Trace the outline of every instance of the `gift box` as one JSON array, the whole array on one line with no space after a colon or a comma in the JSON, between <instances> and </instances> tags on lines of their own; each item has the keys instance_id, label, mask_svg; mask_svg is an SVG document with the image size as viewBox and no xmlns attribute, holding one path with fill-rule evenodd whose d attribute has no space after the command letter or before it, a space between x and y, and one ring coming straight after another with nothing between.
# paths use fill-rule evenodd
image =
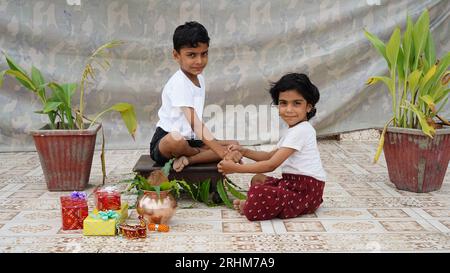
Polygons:
<instances>
[{"instance_id":1,"label":"gift box","mask_svg":"<svg viewBox=\"0 0 450 273\"><path fill-rule=\"evenodd\" d=\"M125 221L128 217L128 208L129 206L127 202L123 202L121 205L121 208L118 210L114 210L115 212L119 214L119 221L117 222L121 223ZM100 210L99 211L96 207L93 211L94 214L99 214Z\"/></svg>"},{"instance_id":2,"label":"gift box","mask_svg":"<svg viewBox=\"0 0 450 273\"><path fill-rule=\"evenodd\" d=\"M62 226L63 230L74 230L83 228L83 223L84 219L88 216L88 206L87 201L86 194L82 192L74 192L69 196L61 196L60 199L61 204Z\"/></svg>"},{"instance_id":3,"label":"gift box","mask_svg":"<svg viewBox=\"0 0 450 273\"><path fill-rule=\"evenodd\" d=\"M96 209L84 220L83 225L83 235L92 235L113 236L116 234L117 226L124 221L128 216L128 203L124 202L120 210L116 210L100 211Z\"/></svg>"},{"instance_id":4,"label":"gift box","mask_svg":"<svg viewBox=\"0 0 450 273\"><path fill-rule=\"evenodd\" d=\"M116 187L112 186L97 189L94 193L95 195L95 203L96 207L99 211L114 210L120 210L121 206L121 197L120 192Z\"/></svg>"},{"instance_id":5,"label":"gift box","mask_svg":"<svg viewBox=\"0 0 450 273\"><path fill-rule=\"evenodd\" d=\"M84 220L83 225L83 235L93 235L114 236L116 233L118 223L119 225L118 219L120 218L119 214L114 211L111 210L107 211L101 211L97 214L92 213Z\"/></svg>"}]
</instances>

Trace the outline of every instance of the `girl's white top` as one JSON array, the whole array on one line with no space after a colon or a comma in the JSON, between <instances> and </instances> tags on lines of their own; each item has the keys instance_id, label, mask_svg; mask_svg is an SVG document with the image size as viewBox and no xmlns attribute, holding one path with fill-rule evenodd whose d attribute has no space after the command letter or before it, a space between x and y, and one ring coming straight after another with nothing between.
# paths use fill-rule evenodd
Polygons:
<instances>
[{"instance_id":1,"label":"girl's white top","mask_svg":"<svg viewBox=\"0 0 450 273\"><path fill-rule=\"evenodd\" d=\"M308 121L304 121L288 129L285 135L281 137L281 138L277 145L278 148L285 147L295 149L296 151L282 163L281 167L283 173L301 174L302 175L310 176L318 180L325 182L326 180L326 173L323 168L322 165L316 139L316 132L312 125Z\"/></svg>"}]
</instances>

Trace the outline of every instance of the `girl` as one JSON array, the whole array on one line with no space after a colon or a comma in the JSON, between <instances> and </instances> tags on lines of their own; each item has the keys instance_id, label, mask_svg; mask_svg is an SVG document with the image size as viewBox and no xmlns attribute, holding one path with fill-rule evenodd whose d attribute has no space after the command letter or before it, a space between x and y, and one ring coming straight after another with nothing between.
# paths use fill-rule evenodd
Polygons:
<instances>
[{"instance_id":1,"label":"girl","mask_svg":"<svg viewBox=\"0 0 450 273\"><path fill-rule=\"evenodd\" d=\"M290 218L305 214L312 213L321 205L326 174L322 166L319 152L317 146L315 130L308 121L316 114L315 104L319 101L320 94L317 88L305 74L291 73L284 76L271 86L270 93L275 105L278 105L280 117L289 125L286 135L282 136L275 150L269 152L249 150L238 145L230 145L229 150L238 151L244 156L257 162L250 164L237 164L230 160L222 160L218 165L219 171L225 174L234 173L257 173L252 179L246 200L234 200L234 207L250 221L271 219L276 217L283 218ZM272 172L280 165L282 169L282 178L269 177L260 173Z\"/></svg>"}]
</instances>

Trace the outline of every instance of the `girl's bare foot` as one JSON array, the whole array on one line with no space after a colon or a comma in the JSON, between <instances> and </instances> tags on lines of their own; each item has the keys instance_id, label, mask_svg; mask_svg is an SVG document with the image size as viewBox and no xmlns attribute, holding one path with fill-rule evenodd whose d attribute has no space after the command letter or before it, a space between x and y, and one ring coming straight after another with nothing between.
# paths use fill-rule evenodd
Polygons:
<instances>
[{"instance_id":1,"label":"girl's bare foot","mask_svg":"<svg viewBox=\"0 0 450 273\"><path fill-rule=\"evenodd\" d=\"M189 165L189 161L187 157L186 156L182 156L174 160L173 165L173 169L177 172L178 172L182 171L185 166Z\"/></svg>"},{"instance_id":2,"label":"girl's bare foot","mask_svg":"<svg viewBox=\"0 0 450 273\"><path fill-rule=\"evenodd\" d=\"M245 205L246 200L241 200L237 199L233 201L233 205L236 210L242 215L243 215L243 209Z\"/></svg>"}]
</instances>

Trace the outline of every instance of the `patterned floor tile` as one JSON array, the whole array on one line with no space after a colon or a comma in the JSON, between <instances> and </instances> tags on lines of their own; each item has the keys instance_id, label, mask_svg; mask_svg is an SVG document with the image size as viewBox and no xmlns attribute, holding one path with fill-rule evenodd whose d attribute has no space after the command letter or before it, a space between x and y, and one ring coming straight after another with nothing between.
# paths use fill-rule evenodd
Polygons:
<instances>
[{"instance_id":1,"label":"patterned floor tile","mask_svg":"<svg viewBox=\"0 0 450 273\"><path fill-rule=\"evenodd\" d=\"M285 226L286 232L324 232L326 231L324 227L321 222L322 221L292 221L287 220L283 221Z\"/></svg>"},{"instance_id":2,"label":"patterned floor tile","mask_svg":"<svg viewBox=\"0 0 450 273\"><path fill-rule=\"evenodd\" d=\"M332 233L381 233L385 231L381 225L377 221L367 220L322 220L321 223L325 228L327 232Z\"/></svg>"},{"instance_id":3,"label":"patterned floor tile","mask_svg":"<svg viewBox=\"0 0 450 273\"><path fill-rule=\"evenodd\" d=\"M406 218L411 217L402 209L368 209L368 211L373 217L378 218Z\"/></svg>"},{"instance_id":4,"label":"patterned floor tile","mask_svg":"<svg viewBox=\"0 0 450 273\"><path fill-rule=\"evenodd\" d=\"M56 235L60 225L59 221L51 223L52 222L40 223L41 222L35 223L28 222L21 223L17 222L10 222L5 224L0 230L0 236L27 236L50 235Z\"/></svg>"},{"instance_id":5,"label":"patterned floor tile","mask_svg":"<svg viewBox=\"0 0 450 273\"><path fill-rule=\"evenodd\" d=\"M401 221L397 220L398 221L379 221L380 223L387 231L392 232L411 232L438 231L430 225L425 222L419 223L419 221L409 220L405 220Z\"/></svg>"},{"instance_id":6,"label":"patterned floor tile","mask_svg":"<svg viewBox=\"0 0 450 273\"><path fill-rule=\"evenodd\" d=\"M37 154L33 152L0 153L0 248L0 252L259 252L321 252L325 251L336 252L446 252L450 251L450 174L446 175L442 188L438 191L422 194L399 191L389 180L383 153L377 164L371 164L378 142L362 141L319 141L318 145L328 177L322 206L313 214L291 219L274 219L269 221L251 222L234 210L221 206L211 207L183 198L179 200L177 212L170 223L171 231L167 233L149 232L146 239L131 241L119 236L82 236L82 230L64 231L61 227L59 196L71 193L48 192ZM147 149L137 150L110 150L106 152L108 177L105 184L114 185L125 179L132 178L131 169L141 154L147 154ZM99 150L95 153L89 184L87 190L90 211L94 206L92 192L96 186L102 184L102 177ZM246 190L253 174L231 174L230 179ZM137 196L122 194L122 200L134 204ZM257 150L272 150L274 145L251 147ZM268 175L278 177L282 174L279 168ZM131 216L137 218L136 210L130 209Z\"/></svg>"},{"instance_id":7,"label":"patterned floor tile","mask_svg":"<svg viewBox=\"0 0 450 273\"><path fill-rule=\"evenodd\" d=\"M316 214L318 218L323 219L369 219L374 218L368 212L366 209L354 209L350 208L346 209L324 208L318 207L320 208L316 210L315 214Z\"/></svg>"}]
</instances>

